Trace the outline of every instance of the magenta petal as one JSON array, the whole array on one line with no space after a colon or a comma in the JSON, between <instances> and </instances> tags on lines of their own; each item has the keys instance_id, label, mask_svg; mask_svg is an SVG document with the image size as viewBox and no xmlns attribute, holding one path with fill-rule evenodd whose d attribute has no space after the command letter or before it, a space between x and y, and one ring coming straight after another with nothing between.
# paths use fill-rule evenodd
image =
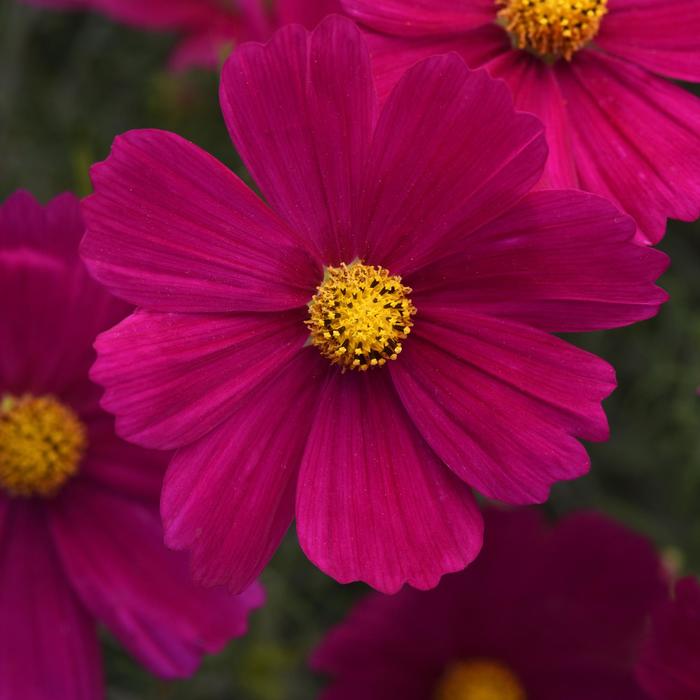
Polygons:
<instances>
[{"instance_id":1,"label":"magenta petal","mask_svg":"<svg viewBox=\"0 0 700 700\"><path fill-rule=\"evenodd\" d=\"M247 393L282 366L302 348L308 336L303 320L305 312L297 311L275 314L201 315L165 314L137 311L114 328L98 337L96 344L98 359L92 370L92 378L106 389L102 405L117 417L117 430L120 435L143 446L169 449L192 443L227 418Z\"/></svg>"},{"instance_id":2,"label":"magenta petal","mask_svg":"<svg viewBox=\"0 0 700 700\"><path fill-rule=\"evenodd\" d=\"M376 30L399 36L419 36L427 34L436 34L459 33L492 22L496 19L496 6L493 0L341 0L345 11L354 19Z\"/></svg>"},{"instance_id":3,"label":"magenta petal","mask_svg":"<svg viewBox=\"0 0 700 700\"><path fill-rule=\"evenodd\" d=\"M323 390L303 461L297 491L297 527L300 544L311 561L342 584L360 579L382 592L393 593L406 583L424 590L435 586L443 574L462 569L474 559L481 547L483 528L481 517L470 490L456 479L422 440L397 397L385 369L371 374L333 372Z\"/></svg>"},{"instance_id":4,"label":"magenta petal","mask_svg":"<svg viewBox=\"0 0 700 700\"><path fill-rule=\"evenodd\" d=\"M77 197L67 194L59 196L43 207L29 194L19 191L0 206L0 296L5 302L0 307L0 338L13 340L4 343L0 355L0 386L2 391L59 394L71 399L75 393L85 392L87 381L86 375L93 358L91 345L96 333L121 319L128 310L127 306L115 299L91 279L77 255L77 245L84 231Z\"/></svg>"},{"instance_id":5,"label":"magenta petal","mask_svg":"<svg viewBox=\"0 0 700 700\"><path fill-rule=\"evenodd\" d=\"M81 599L94 616L104 623L129 651L149 669L163 677L185 677L193 673L204 653L219 651L232 638L242 635L246 630L248 612L262 603L262 592L257 586L238 598L219 590L208 590L197 587L190 581L186 558L164 548L162 531L156 509L114 495L106 491L83 484L74 484L54 505L51 511L51 528L62 560Z\"/></svg>"},{"instance_id":6,"label":"magenta petal","mask_svg":"<svg viewBox=\"0 0 700 700\"><path fill-rule=\"evenodd\" d=\"M700 11L696 0L610 0L610 11L601 24L600 31L596 38L596 43L607 52L636 63L656 73L681 80L700 81Z\"/></svg>"},{"instance_id":7,"label":"magenta petal","mask_svg":"<svg viewBox=\"0 0 700 700\"><path fill-rule=\"evenodd\" d=\"M340 624L330 630L310 659L311 668L328 678L328 684L319 700L386 700L395 698L403 700L426 700L434 697L435 687L447 664L461 654L455 643L459 637L450 629L451 625L474 630L474 617L461 614L468 600L476 601L485 597L479 590L476 596L462 584L457 595L450 595L453 589L476 568L482 568L483 548L476 561L459 574L444 577L437 588L427 592L404 587L397 595L388 596L374 593L364 596ZM491 534L488 527L485 532L485 542L489 541Z\"/></svg>"},{"instance_id":8,"label":"magenta petal","mask_svg":"<svg viewBox=\"0 0 700 700\"><path fill-rule=\"evenodd\" d=\"M0 543L6 528L9 526L9 521L6 519L10 512L10 502L9 497L4 494L5 493L0 492Z\"/></svg>"},{"instance_id":9,"label":"magenta petal","mask_svg":"<svg viewBox=\"0 0 700 700\"><path fill-rule=\"evenodd\" d=\"M636 670L637 678L651 700L694 700L700 697L700 593L700 583L691 576L677 581L674 598L658 606L653 615L647 638L641 651Z\"/></svg>"},{"instance_id":10,"label":"magenta petal","mask_svg":"<svg viewBox=\"0 0 700 700\"><path fill-rule=\"evenodd\" d=\"M80 478L86 478L117 493L155 504L158 503L163 479L170 456L168 452L146 450L126 442L115 435L113 418L100 410L100 415L88 422L89 435L88 439L89 449L81 466Z\"/></svg>"},{"instance_id":11,"label":"magenta petal","mask_svg":"<svg viewBox=\"0 0 700 700\"><path fill-rule=\"evenodd\" d=\"M196 579L206 585L225 583L234 591L242 590L255 579L275 551L294 516L294 497L299 467L324 374L328 371L327 364L314 349L308 349L296 357L279 375L252 394L233 416L201 440L176 452L165 480L161 507L168 545L177 549L191 549L193 570Z\"/></svg>"},{"instance_id":12,"label":"magenta petal","mask_svg":"<svg viewBox=\"0 0 700 700\"><path fill-rule=\"evenodd\" d=\"M270 22L270 4L262 0L238 0L233 6L240 11L243 20L250 35L255 38L266 37L273 31ZM212 3L216 6L217 2Z\"/></svg>"},{"instance_id":13,"label":"magenta petal","mask_svg":"<svg viewBox=\"0 0 700 700\"><path fill-rule=\"evenodd\" d=\"M435 258L449 243L461 238L513 206L540 179L547 152L542 123L533 116L515 113L509 91L502 82L493 80L484 70L470 71L458 56L450 54L421 61L406 73L387 100L376 129L368 167L364 201L369 260L400 274L406 274Z\"/></svg>"},{"instance_id":14,"label":"magenta petal","mask_svg":"<svg viewBox=\"0 0 700 700\"><path fill-rule=\"evenodd\" d=\"M407 281L414 290L413 299L419 309L424 302L450 307L467 306L472 312L509 319L552 332L582 332L622 326L654 316L668 295L654 283L668 263L665 255L649 247L636 244L632 239L635 229L634 222L601 197L583 192L563 190L532 192L507 213L472 235L463 249L410 276Z\"/></svg>"},{"instance_id":15,"label":"magenta petal","mask_svg":"<svg viewBox=\"0 0 700 700\"><path fill-rule=\"evenodd\" d=\"M301 24L308 29L312 29L326 16L330 14L343 12L339 0L276 0L275 6L279 25L283 26L290 23L296 23Z\"/></svg>"},{"instance_id":16,"label":"magenta petal","mask_svg":"<svg viewBox=\"0 0 700 700\"><path fill-rule=\"evenodd\" d=\"M597 52L584 51L568 66L558 67L558 78L572 118L574 155L582 188L608 196L636 219L645 240L655 243L663 237L667 217L691 221L700 215L700 100L681 88L632 65Z\"/></svg>"},{"instance_id":17,"label":"magenta petal","mask_svg":"<svg viewBox=\"0 0 700 700\"><path fill-rule=\"evenodd\" d=\"M512 53L510 41L502 29L494 24L487 24L468 33L448 36L400 37L368 32L364 35L370 50L375 83L380 100L382 104L406 71L421 60L440 54L454 52L461 56L469 66L480 66L504 52Z\"/></svg>"},{"instance_id":18,"label":"magenta petal","mask_svg":"<svg viewBox=\"0 0 700 700\"><path fill-rule=\"evenodd\" d=\"M578 513L563 519L549 532L543 527L540 539L512 551L519 538L517 531L521 512L500 515L499 519L510 528L499 527L501 541L498 566L503 577L513 572L516 583L505 584L511 591L511 628L517 630L511 644L518 647L519 665L526 677L530 697L547 700L648 700L634 680L631 665L650 612L667 594L668 581L657 552L647 539L596 513ZM486 515L487 533L492 531L498 513ZM527 570L529 594L522 589L520 572ZM521 557L523 564L517 573L512 567L513 556Z\"/></svg>"},{"instance_id":19,"label":"magenta petal","mask_svg":"<svg viewBox=\"0 0 700 700\"><path fill-rule=\"evenodd\" d=\"M399 361L391 364L391 374L404 406L430 446L461 479L487 497L513 503L544 502L553 483L582 476L589 468L589 458L577 439L604 440L608 435L607 422L600 403L615 387L614 371L607 363L557 338L523 325L477 315L463 309L422 305L419 310L413 335L407 341Z\"/></svg>"},{"instance_id":20,"label":"magenta petal","mask_svg":"<svg viewBox=\"0 0 700 700\"><path fill-rule=\"evenodd\" d=\"M76 257L78 244L84 232L79 199L73 194L65 193L56 197L45 206L41 205L30 192L19 190L7 198L0 206L0 243L3 251L25 249L56 256L72 262Z\"/></svg>"},{"instance_id":21,"label":"magenta petal","mask_svg":"<svg viewBox=\"0 0 700 700\"><path fill-rule=\"evenodd\" d=\"M233 140L246 165L271 206L314 247L326 265L351 260L357 255L356 208L376 110L376 98L372 83L368 51L357 28L348 20L332 15L311 34L296 24L279 31L267 45L245 44L230 57L223 70L220 93L223 112Z\"/></svg>"},{"instance_id":22,"label":"magenta petal","mask_svg":"<svg viewBox=\"0 0 700 700\"><path fill-rule=\"evenodd\" d=\"M27 369L33 380L20 388L24 391L33 390L62 395L66 400L88 398L95 389L88 384L87 374L94 359L93 341L98 333L122 320L132 307L117 299L91 278L82 262L76 257L60 275L54 275L52 270L45 278L46 268L27 268L19 273L26 283L21 304L6 304L2 315L9 314L12 320L10 331L14 346L25 353L24 362L34 362ZM21 382L21 377L15 374L13 383Z\"/></svg>"},{"instance_id":23,"label":"magenta petal","mask_svg":"<svg viewBox=\"0 0 700 700\"><path fill-rule=\"evenodd\" d=\"M202 312L277 310L305 305L321 269L293 241L294 236L232 172L200 148L176 135L156 130L131 131L115 139L109 159L91 169L95 193L84 201L83 210L88 229L80 251L94 276L114 293L135 304L156 310Z\"/></svg>"},{"instance_id":24,"label":"magenta petal","mask_svg":"<svg viewBox=\"0 0 700 700\"><path fill-rule=\"evenodd\" d=\"M494 26L491 31L500 33L502 40L507 42L508 48L490 59L485 66L491 76L505 80L511 91L517 109L534 114L544 123L549 151L549 155L543 176L537 186L547 188L567 188L579 186L575 163L572 154L570 127L566 105L554 72L550 65L525 51L513 51L505 33L502 29ZM483 61L472 65L484 65Z\"/></svg>"},{"instance_id":25,"label":"magenta petal","mask_svg":"<svg viewBox=\"0 0 700 700\"><path fill-rule=\"evenodd\" d=\"M0 297L6 301L0 307L0 338L13 338L11 343L4 342L0 358L0 385L3 391L19 393L30 391L37 393L44 392L48 389L65 388L66 379L70 382L77 379L73 371L58 375L55 358L45 351L52 338L51 331L61 332L63 319L56 312L57 299L66 300L66 281L71 273L65 262L53 256L25 251L1 250L0 255ZM21 298L22 304L10 302Z\"/></svg>"},{"instance_id":26,"label":"magenta petal","mask_svg":"<svg viewBox=\"0 0 700 700\"><path fill-rule=\"evenodd\" d=\"M631 667L651 611L668 596L668 576L652 543L644 537L597 513L579 512L563 519L544 537L536 551L530 550L526 565L532 569L533 593L538 602L516 608L516 624L526 633L535 626L543 627L540 643L522 645L522 664L532 678L532 697L553 700L564 698L576 700L642 700L646 697L634 681ZM501 566L508 568L508 545L504 541ZM516 525L518 512L509 516ZM486 516L487 529L494 522Z\"/></svg>"},{"instance_id":27,"label":"magenta petal","mask_svg":"<svg viewBox=\"0 0 700 700\"><path fill-rule=\"evenodd\" d=\"M5 527L0 530L0 616L2 631L0 638L0 698L11 700L101 700L104 696L99 645L93 622L72 591L57 557L47 528L43 509L35 503L14 502L6 515Z\"/></svg>"}]
</instances>

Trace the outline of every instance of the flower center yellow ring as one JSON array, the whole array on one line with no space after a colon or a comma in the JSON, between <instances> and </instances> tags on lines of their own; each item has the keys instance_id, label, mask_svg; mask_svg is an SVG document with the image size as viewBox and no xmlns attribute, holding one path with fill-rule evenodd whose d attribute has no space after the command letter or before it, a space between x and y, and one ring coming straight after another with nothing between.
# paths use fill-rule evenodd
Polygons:
<instances>
[{"instance_id":1,"label":"flower center yellow ring","mask_svg":"<svg viewBox=\"0 0 700 700\"><path fill-rule=\"evenodd\" d=\"M516 675L505 665L497 661L489 659L473 659L455 663L449 667L443 675L433 696L434 700L526 700L525 690Z\"/></svg>"},{"instance_id":2,"label":"flower center yellow ring","mask_svg":"<svg viewBox=\"0 0 700 700\"><path fill-rule=\"evenodd\" d=\"M390 360L395 360L402 351L402 342L412 330L412 317L417 311L408 297L412 290L401 283L401 278L390 274L386 269L368 265L356 261L350 264L327 268L324 280L309 304L309 319L305 322L310 331L311 341L331 363L340 365L344 371L348 369L363 371L386 364Z\"/></svg>"},{"instance_id":3,"label":"flower center yellow ring","mask_svg":"<svg viewBox=\"0 0 700 700\"><path fill-rule=\"evenodd\" d=\"M498 16L518 48L529 50L543 58L552 61L562 57L570 62L575 53L591 41L598 33L602 19L607 12L607 0L495 0L500 9Z\"/></svg>"},{"instance_id":4,"label":"flower center yellow ring","mask_svg":"<svg viewBox=\"0 0 700 700\"><path fill-rule=\"evenodd\" d=\"M51 396L34 397L29 395L18 397L6 395L0 399L0 487L12 496L53 496L77 471L87 445L87 432L83 424L72 410Z\"/></svg>"}]
</instances>

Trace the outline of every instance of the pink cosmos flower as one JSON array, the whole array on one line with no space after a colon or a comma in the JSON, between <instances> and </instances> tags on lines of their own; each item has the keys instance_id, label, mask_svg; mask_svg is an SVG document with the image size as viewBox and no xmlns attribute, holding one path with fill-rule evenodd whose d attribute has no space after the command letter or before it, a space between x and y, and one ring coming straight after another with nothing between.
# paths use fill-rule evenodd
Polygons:
<instances>
[{"instance_id":1,"label":"pink cosmos flower","mask_svg":"<svg viewBox=\"0 0 700 700\"><path fill-rule=\"evenodd\" d=\"M311 665L331 678L323 700L477 700L646 700L633 675L634 660L649 612L668 596L668 585L659 560L650 543L609 520L591 513L568 517L550 529L537 511L498 512L486 511L486 535L482 554L466 572L446 577L434 591L422 592L406 589L391 597L374 594L364 599L343 623L330 633L315 654Z\"/></svg>"},{"instance_id":2,"label":"pink cosmos flower","mask_svg":"<svg viewBox=\"0 0 700 700\"><path fill-rule=\"evenodd\" d=\"M649 637L642 651L637 669L637 675L640 683L648 693L652 700L697 700L700 696L700 586L697 580L685 577L676 584L674 600L665 602L654 613Z\"/></svg>"},{"instance_id":3,"label":"pink cosmos flower","mask_svg":"<svg viewBox=\"0 0 700 700\"><path fill-rule=\"evenodd\" d=\"M697 0L585 0L557 2L546 0L342 0L346 11L367 28L379 93L385 96L406 68L429 55L455 51L473 68L485 66L492 75L506 80L518 108L538 115L546 126L550 155L541 185L548 187L576 187L606 196L635 218L641 240L656 243L663 237L667 217L690 221L700 216L700 100L667 79L700 81L700 13Z\"/></svg>"},{"instance_id":4,"label":"pink cosmos flower","mask_svg":"<svg viewBox=\"0 0 700 700\"><path fill-rule=\"evenodd\" d=\"M99 389L87 379L94 354L91 345L96 333L122 319L130 307L114 299L88 276L76 252L83 229L77 198L66 193L42 208L28 193L18 192L0 207L0 408L0 697L9 700L98 700L104 697L97 627L102 622L143 665L162 677L190 676L204 653L219 651L229 639L244 634L248 612L262 603L262 590L256 585L238 598L192 586L185 558L164 548L157 504L167 455L148 452L125 443L114 435L113 419L99 408Z\"/></svg>"},{"instance_id":5,"label":"pink cosmos flower","mask_svg":"<svg viewBox=\"0 0 700 700\"><path fill-rule=\"evenodd\" d=\"M222 108L232 139L268 205L217 160L175 134L151 130L129 132L116 139L109 158L91 170L95 192L83 205L88 227L81 252L96 278L141 309L98 339L94 379L106 387L103 407L116 414L119 434L143 446L177 450L165 481L161 508L169 546L192 550L195 577L206 584L226 582L235 590L245 587L268 561L295 515L301 545L313 563L341 582L360 579L383 591L396 591L404 583L431 588L443 573L462 569L480 550L483 524L470 489L513 504L545 501L552 482L584 475L590 462L578 439L605 440L609 432L600 403L614 388L614 373L606 363L550 334L621 326L655 314L666 295L652 284L667 263L661 253L633 243L634 222L600 197L575 191L529 192L540 177L547 152L541 124L534 116L515 113L506 86L451 55L429 58L408 71L379 111L366 46L352 21L332 15L311 34L297 24L280 30L268 45L244 44L225 63L221 85Z\"/></svg>"},{"instance_id":6,"label":"pink cosmos flower","mask_svg":"<svg viewBox=\"0 0 700 700\"><path fill-rule=\"evenodd\" d=\"M174 31L184 37L172 57L171 64L174 69L183 69L195 66L217 68L224 54L233 46L245 41L267 39L277 27L294 22L312 28L326 15L340 11L340 0L234 0L26 0L35 4L60 9L91 9L102 13L117 21L139 28Z\"/></svg>"}]
</instances>

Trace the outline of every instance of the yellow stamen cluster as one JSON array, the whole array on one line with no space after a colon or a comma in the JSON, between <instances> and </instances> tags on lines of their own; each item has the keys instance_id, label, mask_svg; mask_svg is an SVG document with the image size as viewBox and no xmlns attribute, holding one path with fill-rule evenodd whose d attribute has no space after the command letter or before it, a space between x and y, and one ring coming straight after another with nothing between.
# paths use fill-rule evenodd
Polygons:
<instances>
[{"instance_id":1,"label":"yellow stamen cluster","mask_svg":"<svg viewBox=\"0 0 700 700\"><path fill-rule=\"evenodd\" d=\"M529 50L548 60L553 61L562 57L570 61L575 53L593 39L598 33L602 19L607 12L607 0L496 0L496 4L501 7L498 16L518 48Z\"/></svg>"},{"instance_id":2,"label":"yellow stamen cluster","mask_svg":"<svg viewBox=\"0 0 700 700\"><path fill-rule=\"evenodd\" d=\"M86 429L74 412L51 396L34 397L27 395L19 397L5 395L0 400L0 487L12 496L30 497L35 496L49 497L55 494L69 478L76 474L87 445Z\"/></svg>"},{"instance_id":3,"label":"yellow stamen cluster","mask_svg":"<svg viewBox=\"0 0 700 700\"><path fill-rule=\"evenodd\" d=\"M500 662L488 659L474 659L468 661L456 663L449 667L441 679L436 691L433 696L434 700L526 700L526 694L519 680L509 668Z\"/></svg>"},{"instance_id":4,"label":"yellow stamen cluster","mask_svg":"<svg viewBox=\"0 0 700 700\"><path fill-rule=\"evenodd\" d=\"M350 369L365 371L372 367L382 366L389 360L395 360L402 351L401 341L407 337L413 324L411 318L417 312L408 295L413 290L401 284L400 276L392 276L385 268L370 266L357 261L350 264L327 268L324 280L309 304L309 318L306 322L311 334L311 341L328 360L342 366L343 371Z\"/></svg>"}]
</instances>

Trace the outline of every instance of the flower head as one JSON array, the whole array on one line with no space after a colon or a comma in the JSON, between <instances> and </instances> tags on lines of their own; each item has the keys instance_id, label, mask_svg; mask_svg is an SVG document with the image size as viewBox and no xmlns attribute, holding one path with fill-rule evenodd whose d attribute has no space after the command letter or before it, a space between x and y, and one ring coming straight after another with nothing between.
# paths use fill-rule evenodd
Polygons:
<instances>
[{"instance_id":1,"label":"flower head","mask_svg":"<svg viewBox=\"0 0 700 700\"><path fill-rule=\"evenodd\" d=\"M549 334L620 326L655 314L665 295L653 283L665 265L664 255L633 243L634 222L599 197L574 191L528 192L540 177L547 152L539 120L515 111L505 86L452 55L429 59L409 70L380 111L370 71L369 54L358 30L349 20L332 16L311 33L296 25L280 30L268 45L245 44L225 64L221 85L222 109L235 144L267 202L267 206L217 160L170 132L134 131L117 138L109 158L91 170L95 191L83 204L88 228L81 252L96 278L141 309L98 338L94 378L106 388L103 405L117 416L119 434L142 445L177 450L164 483L162 510L169 546L192 550L195 575L203 582L243 587L263 568L295 516L301 545L313 563L342 582L363 579L382 591L395 591L406 582L425 589L472 561L481 547L482 523L471 490L515 504L544 501L552 483L586 473L589 459L577 439L605 440L608 428L600 404L615 384L609 365Z\"/></svg>"},{"instance_id":2,"label":"flower head","mask_svg":"<svg viewBox=\"0 0 700 700\"><path fill-rule=\"evenodd\" d=\"M345 10L365 28L372 52L373 68L381 97L387 94L406 69L428 56L453 51L462 56L471 68L485 67L492 76L506 80L518 108L535 114L545 123L550 154L540 187L575 187L608 197L637 221L639 241L656 243L664 236L667 217L693 221L700 213L700 100L667 79L700 81L700 14L695 0L342 0Z\"/></svg>"},{"instance_id":3,"label":"flower head","mask_svg":"<svg viewBox=\"0 0 700 700\"><path fill-rule=\"evenodd\" d=\"M660 560L650 543L610 520L594 514L575 514L550 527L536 511L502 512L491 510L485 512L486 532L482 555L464 572L447 577L431 592L404 590L393 597L371 594L323 641L312 660L313 667L330 678L322 700L405 698L419 700L585 700L611 698L618 700L645 700L635 680L633 665L650 613L668 598L668 582Z\"/></svg>"},{"instance_id":4,"label":"flower head","mask_svg":"<svg viewBox=\"0 0 700 700\"><path fill-rule=\"evenodd\" d=\"M3 632L0 642L0 697L27 700L100 700L103 694L96 625L103 623L143 665L164 678L191 675L204 653L218 651L229 639L245 632L247 614L263 600L257 584L239 597L198 589L189 582L186 560L163 546L157 506L158 495L168 456L127 445L114 434L113 420L98 407L100 391L88 378L94 335L122 319L131 310L90 279L76 252L84 230L77 198L66 194L41 207L28 193L18 192L0 206L0 335L4 340L0 353L0 616Z\"/></svg>"},{"instance_id":5,"label":"flower head","mask_svg":"<svg viewBox=\"0 0 700 700\"><path fill-rule=\"evenodd\" d=\"M651 700L691 700L700 696L700 667L698 663L700 656L700 585L696 579L689 577L676 582L674 599L661 603L653 613L650 629L639 659L636 670L639 682Z\"/></svg>"}]
</instances>

